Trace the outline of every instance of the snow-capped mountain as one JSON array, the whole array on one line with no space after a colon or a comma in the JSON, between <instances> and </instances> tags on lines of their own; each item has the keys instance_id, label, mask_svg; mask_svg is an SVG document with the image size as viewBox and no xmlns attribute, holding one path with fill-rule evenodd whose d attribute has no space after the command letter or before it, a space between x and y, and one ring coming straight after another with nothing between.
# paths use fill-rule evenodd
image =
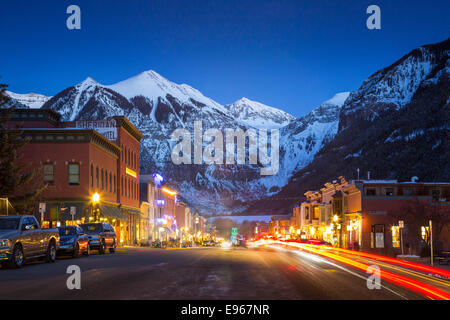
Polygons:
<instances>
[{"instance_id":1,"label":"snow-capped mountain","mask_svg":"<svg viewBox=\"0 0 450 320\"><path fill-rule=\"evenodd\" d=\"M162 98L162 101L170 103L170 101L166 100L168 95L176 99L180 104L191 103L193 100L200 103L226 113L226 111L223 106L211 99L205 96L199 91L185 84L177 84L168 80L153 70L149 70L141 73L133 77L107 87L121 94L128 99L132 100L137 97L144 97L149 105L153 106L160 102L159 99Z\"/></svg>"},{"instance_id":2,"label":"snow-capped mountain","mask_svg":"<svg viewBox=\"0 0 450 320\"><path fill-rule=\"evenodd\" d=\"M289 124L295 117L286 112L276 108L268 106L258 102L250 100L244 97L232 104L225 106L229 111L233 117L252 127L260 129L265 129L280 128Z\"/></svg>"},{"instance_id":3,"label":"snow-capped mountain","mask_svg":"<svg viewBox=\"0 0 450 320\"><path fill-rule=\"evenodd\" d=\"M280 130L280 150L281 164L279 174L262 179L262 182L267 186L269 190L276 190L276 186L281 187L285 185L289 180L292 174L306 166L311 162L318 151L322 148L324 144L332 140L338 131L340 109L351 92L343 92L337 94L303 117L294 120Z\"/></svg>"},{"instance_id":4,"label":"snow-capped mountain","mask_svg":"<svg viewBox=\"0 0 450 320\"><path fill-rule=\"evenodd\" d=\"M450 149L448 135L450 128L449 114L450 110L450 38L445 41L421 47L410 52L390 66L375 73L367 78L358 89L345 100L339 115L339 128L333 139L324 145L316 152L313 160L295 173L279 192L273 195L274 202L269 198L255 203L248 211L262 213L261 208L266 208L266 212L283 212L303 198L304 191L320 189L326 181L331 181L342 175L349 179L357 179L357 168L364 174L369 170L373 179L396 179L400 181L410 181L411 177L418 176L420 181L437 182L450 181Z\"/></svg>"},{"instance_id":5,"label":"snow-capped mountain","mask_svg":"<svg viewBox=\"0 0 450 320\"><path fill-rule=\"evenodd\" d=\"M48 97L44 95L40 94L31 93L25 94L20 94L9 91L6 91L6 94L13 99L18 102L22 104L31 108L39 108L52 97Z\"/></svg>"},{"instance_id":6,"label":"snow-capped mountain","mask_svg":"<svg viewBox=\"0 0 450 320\"><path fill-rule=\"evenodd\" d=\"M105 87L93 79L89 77L80 83L74 86L68 88L60 92L45 103L41 108L55 110L61 114L64 121L95 119L103 119L112 115L124 115L129 113L133 108L130 102L125 98L119 94Z\"/></svg>"},{"instance_id":7,"label":"snow-capped mountain","mask_svg":"<svg viewBox=\"0 0 450 320\"><path fill-rule=\"evenodd\" d=\"M434 45L429 45L423 46L412 51L391 65L375 73L366 79L358 90L354 91L346 102L342 109L342 114L340 124L340 129L344 129L350 125L353 121L366 120L372 120L377 117L382 113L391 110L397 110L409 103L421 85L431 78L436 76L439 70L442 74L449 57L449 50L445 48L447 41Z\"/></svg>"},{"instance_id":8,"label":"snow-capped mountain","mask_svg":"<svg viewBox=\"0 0 450 320\"><path fill-rule=\"evenodd\" d=\"M200 208L214 208L218 212L229 213L232 207L245 210L249 202L266 196L278 190L286 183L294 171L309 163L325 141L332 139L337 129L337 118L340 107L348 94L339 94L302 118L295 120L293 116L280 110L244 98L233 104L225 107L205 96L199 91L185 84L180 85L170 81L153 71L146 71L136 76L112 85L103 85L90 78L57 94L42 106L62 113L62 120L91 119L102 119L114 115L125 115L135 124L144 135L141 145L141 173L163 172L171 184L176 185L182 195L190 204ZM280 130L280 168L277 175L261 178L259 165L174 165L171 160L171 151L175 142L169 140L174 129L183 128L193 132L193 125L196 120L202 121L204 131L211 128L222 130L229 128L247 130L253 128L276 128L288 124Z\"/></svg>"}]
</instances>

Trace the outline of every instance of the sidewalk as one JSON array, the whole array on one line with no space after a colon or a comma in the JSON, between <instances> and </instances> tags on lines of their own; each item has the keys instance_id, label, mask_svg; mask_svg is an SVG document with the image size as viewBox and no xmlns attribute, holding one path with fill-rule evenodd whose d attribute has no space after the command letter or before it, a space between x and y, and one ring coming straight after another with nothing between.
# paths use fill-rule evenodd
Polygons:
<instances>
[{"instance_id":1,"label":"sidewalk","mask_svg":"<svg viewBox=\"0 0 450 320\"><path fill-rule=\"evenodd\" d=\"M424 257L404 256L397 256L397 259L404 260L410 262L412 262L429 266L431 266L430 257ZM439 264L438 261L434 261L434 263L433 267L450 271L450 265L446 264Z\"/></svg>"}]
</instances>

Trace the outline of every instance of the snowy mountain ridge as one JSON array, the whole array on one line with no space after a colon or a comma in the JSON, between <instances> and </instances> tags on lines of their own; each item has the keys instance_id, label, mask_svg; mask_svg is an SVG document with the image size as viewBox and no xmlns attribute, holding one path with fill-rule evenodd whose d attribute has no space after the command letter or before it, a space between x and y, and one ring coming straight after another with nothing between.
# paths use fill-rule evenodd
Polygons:
<instances>
[{"instance_id":1,"label":"snowy mountain ridge","mask_svg":"<svg viewBox=\"0 0 450 320\"><path fill-rule=\"evenodd\" d=\"M231 114L235 118L245 123L250 126L260 129L272 129L284 127L290 122L295 119L295 117L286 112L276 108L268 106L258 102L243 97L232 104L224 106Z\"/></svg>"},{"instance_id":2,"label":"snowy mountain ridge","mask_svg":"<svg viewBox=\"0 0 450 320\"><path fill-rule=\"evenodd\" d=\"M13 99L24 105L34 109L35 108L39 108L46 102L52 98L41 94L32 93L24 94L20 94L9 91L6 91L6 94Z\"/></svg>"}]
</instances>

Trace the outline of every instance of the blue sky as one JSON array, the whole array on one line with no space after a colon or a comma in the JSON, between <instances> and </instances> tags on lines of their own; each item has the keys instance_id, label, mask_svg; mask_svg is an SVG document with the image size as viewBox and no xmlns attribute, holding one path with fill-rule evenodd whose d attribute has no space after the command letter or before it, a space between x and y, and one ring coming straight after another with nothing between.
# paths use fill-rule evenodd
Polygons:
<instances>
[{"instance_id":1,"label":"blue sky","mask_svg":"<svg viewBox=\"0 0 450 320\"><path fill-rule=\"evenodd\" d=\"M48 1L2 0L0 5L2 38L0 44L0 82L9 84L11 91L20 93L35 92L51 96L89 76L104 84L112 84L151 68L175 83L187 83L222 104L230 103L244 96L287 111L296 116L301 116L338 92L356 90L370 74L390 64L411 50L421 45L445 40L450 34L450 0L413 1L395 0L388 1L314 0L271 1L241 0L186 0L70 1L58 0ZM371 3L381 7L382 30L368 30L366 26L366 9ZM66 25L66 7L75 3L81 7L81 30L67 30Z\"/></svg>"}]
</instances>

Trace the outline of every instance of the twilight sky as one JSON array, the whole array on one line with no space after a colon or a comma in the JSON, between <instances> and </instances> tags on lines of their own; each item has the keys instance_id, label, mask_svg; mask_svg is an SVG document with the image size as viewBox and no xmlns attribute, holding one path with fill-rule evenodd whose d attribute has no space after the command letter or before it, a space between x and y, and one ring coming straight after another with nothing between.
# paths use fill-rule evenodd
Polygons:
<instances>
[{"instance_id":1,"label":"twilight sky","mask_svg":"<svg viewBox=\"0 0 450 320\"><path fill-rule=\"evenodd\" d=\"M10 90L19 93L33 92L51 95L80 82L89 76L104 84L112 84L151 68L175 83L186 83L201 91L205 95L223 104L231 103L243 96L284 110L298 117L306 113L338 92L356 90L370 74L388 65L418 46L444 40L450 36L450 0L370 0L295 0L289 1L237 0L137 0L117 1L46 0L40 1L18 0L2 0L0 4L0 26L2 33L0 44L0 83L10 84ZM67 30L66 25L66 7L75 3L81 7L81 30ZM372 4L380 5L382 30L370 30L366 29L366 8Z\"/></svg>"}]
</instances>

